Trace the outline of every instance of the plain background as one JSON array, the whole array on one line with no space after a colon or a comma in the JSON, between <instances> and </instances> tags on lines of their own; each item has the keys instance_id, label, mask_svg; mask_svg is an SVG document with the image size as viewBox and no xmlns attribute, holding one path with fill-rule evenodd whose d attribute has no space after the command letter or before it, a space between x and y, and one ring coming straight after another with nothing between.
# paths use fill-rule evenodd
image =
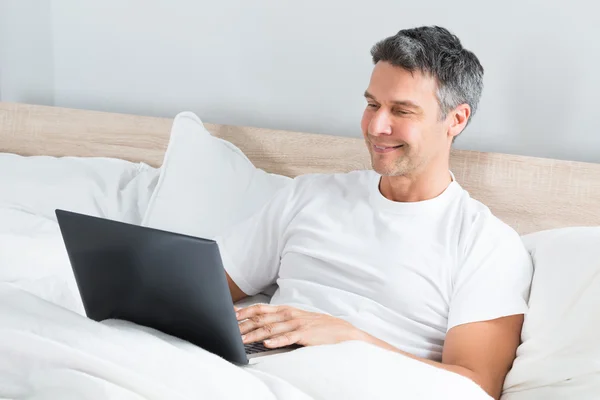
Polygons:
<instances>
[{"instance_id":1,"label":"plain background","mask_svg":"<svg viewBox=\"0 0 600 400\"><path fill-rule=\"evenodd\" d=\"M93 1L71 0L0 0L0 100L169 117L183 110L191 110L207 122L252 126L360 137L360 120L365 104L362 94L368 83L372 67L369 51L373 43L404 28L434 24L444 26L459 36L465 47L475 52L485 68L485 87L479 110L470 126L455 143L457 148L493 151L600 163L600 135L597 131L600 52L600 7L591 0L554 1L531 0L492 2L477 0L422 0L415 2L392 0L309 0L297 1L275 0L113 0Z\"/></svg>"}]
</instances>

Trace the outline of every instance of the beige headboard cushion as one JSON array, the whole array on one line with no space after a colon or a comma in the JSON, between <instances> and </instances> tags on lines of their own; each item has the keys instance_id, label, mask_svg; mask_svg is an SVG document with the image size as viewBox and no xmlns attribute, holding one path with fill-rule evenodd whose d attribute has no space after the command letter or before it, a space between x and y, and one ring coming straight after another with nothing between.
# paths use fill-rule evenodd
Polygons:
<instances>
[{"instance_id":1,"label":"beige headboard cushion","mask_svg":"<svg viewBox=\"0 0 600 400\"><path fill-rule=\"evenodd\" d=\"M600 164L585 163L501 154L454 150L451 159L451 168L460 184L476 198L491 208L494 213L522 234L558 227L600 225ZM36 155L98 157L113 157L160 166L168 143L172 119L129 115L20 104L0 103L0 152L9 152L24 155ZM344 172L352 170L370 168L370 161L362 139L234 126L206 124L207 129L214 135L234 143L259 167L270 172L291 176L315 172Z\"/></svg>"}]
</instances>

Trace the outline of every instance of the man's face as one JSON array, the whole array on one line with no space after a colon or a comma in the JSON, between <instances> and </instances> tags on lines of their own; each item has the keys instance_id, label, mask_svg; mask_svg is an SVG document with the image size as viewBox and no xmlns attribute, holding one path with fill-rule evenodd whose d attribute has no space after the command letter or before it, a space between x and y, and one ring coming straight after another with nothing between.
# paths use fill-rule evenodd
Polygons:
<instances>
[{"instance_id":1,"label":"man's face","mask_svg":"<svg viewBox=\"0 0 600 400\"><path fill-rule=\"evenodd\" d=\"M440 121L440 111L436 95L437 84L433 78L417 72L412 73L386 62L379 62L375 65L365 97L368 103L364 112L361 124L364 137L371 156L373 170L384 176L402 176L425 170L431 162L442 157L446 157L449 150L449 141L446 121Z\"/></svg>"}]
</instances>

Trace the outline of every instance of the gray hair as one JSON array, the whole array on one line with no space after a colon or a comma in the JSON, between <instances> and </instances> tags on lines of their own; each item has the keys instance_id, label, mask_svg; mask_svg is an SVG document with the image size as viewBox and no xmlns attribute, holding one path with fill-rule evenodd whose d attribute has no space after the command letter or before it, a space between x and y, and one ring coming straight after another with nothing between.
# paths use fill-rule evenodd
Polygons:
<instances>
[{"instance_id":1,"label":"gray hair","mask_svg":"<svg viewBox=\"0 0 600 400\"><path fill-rule=\"evenodd\" d=\"M371 50L374 64L383 61L411 72L417 71L432 76L437 82L437 98L441 113L441 119L445 118L449 112L461 104L468 104L471 109L471 117L475 114L483 88L483 77L484 71L477 57L470 51L463 48L460 40L446 29L438 26L432 26L401 30L395 35L382 40L374 45Z\"/></svg>"}]
</instances>

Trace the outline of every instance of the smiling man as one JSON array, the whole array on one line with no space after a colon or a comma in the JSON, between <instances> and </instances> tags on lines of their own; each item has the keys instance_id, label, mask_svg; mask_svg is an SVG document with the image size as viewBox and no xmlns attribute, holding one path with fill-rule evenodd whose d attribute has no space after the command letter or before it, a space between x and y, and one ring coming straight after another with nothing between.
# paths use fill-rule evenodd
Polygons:
<instances>
[{"instance_id":1,"label":"smiling man","mask_svg":"<svg viewBox=\"0 0 600 400\"><path fill-rule=\"evenodd\" d=\"M367 149L371 155L373 170L338 174L314 174L297 177L292 184L280 191L261 211L218 240L234 301L253 295L275 282L279 285L270 305L257 305L237 311L245 343L264 341L267 347L275 348L295 343L307 346L337 343L350 340L365 341L470 378L497 399L516 354L532 276L532 262L517 233L493 215L487 207L469 196L449 170L450 149L455 138L463 131L474 114L482 91L483 68L474 54L463 48L458 38L441 27L423 27L401 31L375 45L372 50L374 68L365 95L367 103L361 123Z\"/></svg>"}]
</instances>

